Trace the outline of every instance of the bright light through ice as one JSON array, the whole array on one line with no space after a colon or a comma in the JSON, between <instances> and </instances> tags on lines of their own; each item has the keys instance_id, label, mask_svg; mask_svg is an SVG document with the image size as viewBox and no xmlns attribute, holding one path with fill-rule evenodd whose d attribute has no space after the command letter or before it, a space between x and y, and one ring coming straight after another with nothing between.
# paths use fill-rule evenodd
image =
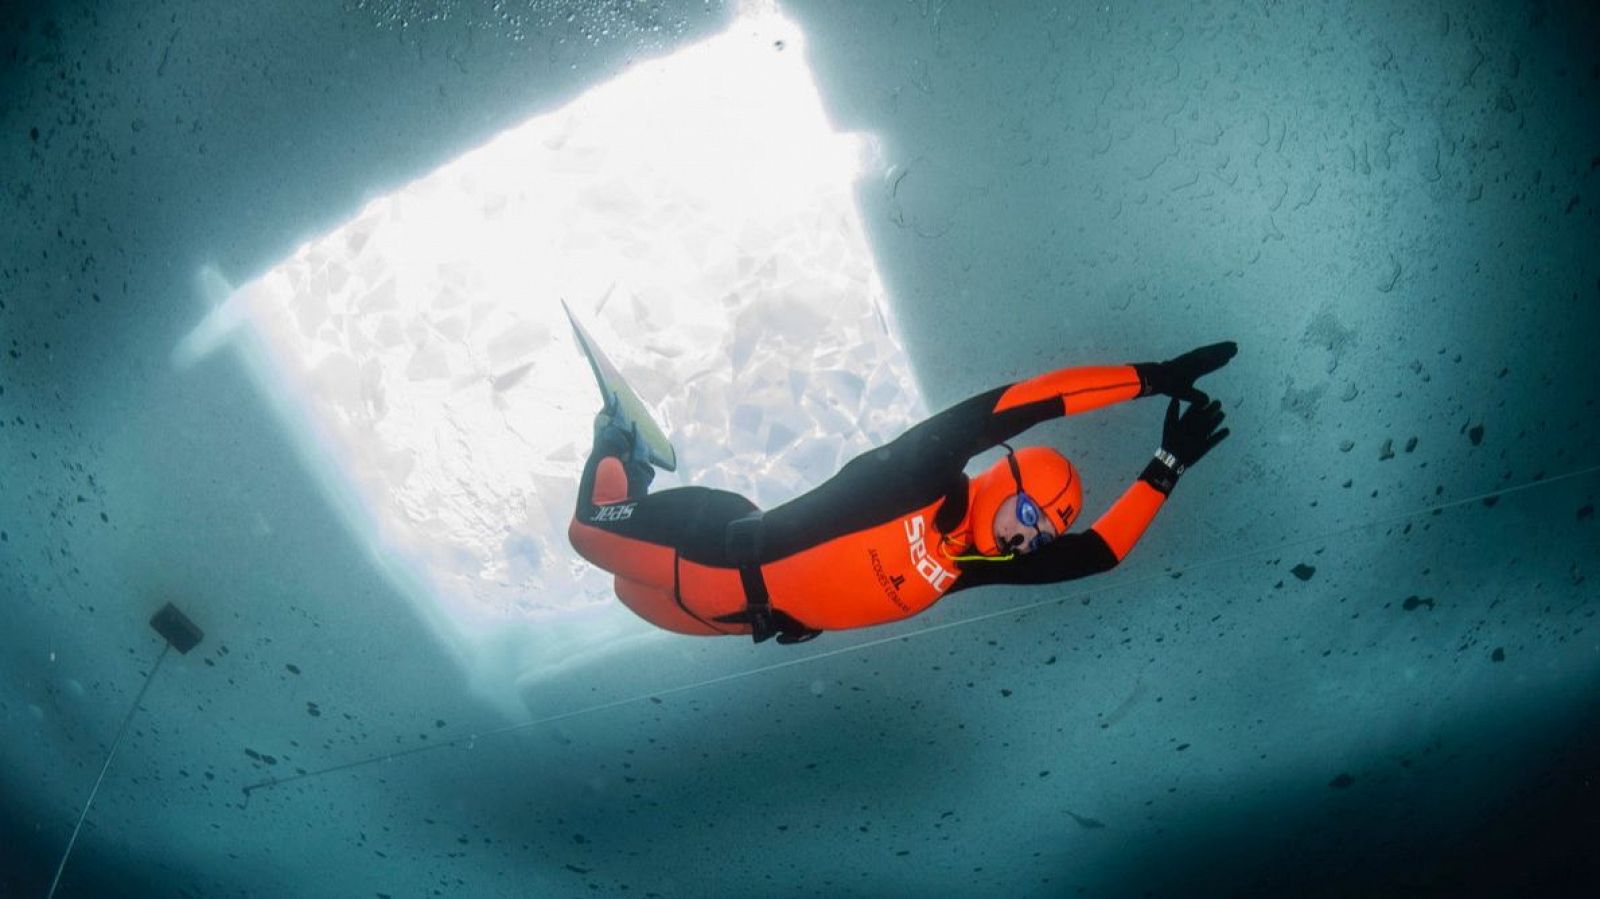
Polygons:
<instances>
[{"instance_id":1,"label":"bright light through ice","mask_svg":"<svg viewBox=\"0 0 1600 899\"><path fill-rule=\"evenodd\" d=\"M178 349L180 362L203 354L225 322L248 322L250 359L327 482L432 624L456 646L482 686L492 691L560 669L637 639L685 640L656 632L612 599L609 577L576 557L565 536L600 397L559 307L565 297L674 439L683 476L659 475L654 490L689 482L737 490L768 508L822 482L852 455L899 433L924 413L870 258L852 191L866 157L864 141L831 131L804 60L798 28L772 13L742 17L728 33L662 60L641 63L562 108L507 132L392 195L371 202L358 217L237 291Z\"/></svg>"}]
</instances>

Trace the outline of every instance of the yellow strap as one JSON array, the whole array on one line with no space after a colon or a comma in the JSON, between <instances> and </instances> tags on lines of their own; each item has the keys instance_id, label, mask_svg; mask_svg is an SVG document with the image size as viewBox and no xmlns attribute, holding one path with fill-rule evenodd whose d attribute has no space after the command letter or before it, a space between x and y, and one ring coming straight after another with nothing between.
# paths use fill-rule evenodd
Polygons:
<instances>
[{"instance_id":1,"label":"yellow strap","mask_svg":"<svg viewBox=\"0 0 1600 899\"><path fill-rule=\"evenodd\" d=\"M1015 553L1009 553L1003 556L969 555L954 555L950 553L949 547L952 542L947 534L942 534L939 548L941 553L952 561L987 561L998 562L1009 561L1015 558Z\"/></svg>"}]
</instances>

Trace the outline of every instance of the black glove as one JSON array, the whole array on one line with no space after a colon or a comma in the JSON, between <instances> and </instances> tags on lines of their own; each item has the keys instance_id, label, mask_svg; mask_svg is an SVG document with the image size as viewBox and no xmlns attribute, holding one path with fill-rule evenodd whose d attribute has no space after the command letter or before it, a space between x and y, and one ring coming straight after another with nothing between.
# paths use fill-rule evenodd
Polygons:
<instances>
[{"instance_id":1,"label":"black glove","mask_svg":"<svg viewBox=\"0 0 1600 899\"><path fill-rule=\"evenodd\" d=\"M1174 398L1170 401L1164 422L1162 448L1173 456L1181 470L1194 464L1229 434L1228 429L1220 427L1225 418L1220 402L1213 400L1204 405L1190 404L1180 417L1178 400Z\"/></svg>"},{"instance_id":2,"label":"black glove","mask_svg":"<svg viewBox=\"0 0 1600 899\"><path fill-rule=\"evenodd\" d=\"M1196 349L1165 362L1133 364L1142 381L1141 396L1160 394L1203 405L1209 401L1207 395L1195 387L1196 379L1222 368L1237 352L1237 344L1232 341L1225 341Z\"/></svg>"},{"instance_id":3,"label":"black glove","mask_svg":"<svg viewBox=\"0 0 1600 899\"><path fill-rule=\"evenodd\" d=\"M1230 434L1229 430L1220 427L1225 417L1219 401L1210 401L1204 405L1190 404L1180 417L1178 399L1172 398L1165 416L1161 448L1140 477L1165 494L1169 494L1180 475Z\"/></svg>"}]
</instances>

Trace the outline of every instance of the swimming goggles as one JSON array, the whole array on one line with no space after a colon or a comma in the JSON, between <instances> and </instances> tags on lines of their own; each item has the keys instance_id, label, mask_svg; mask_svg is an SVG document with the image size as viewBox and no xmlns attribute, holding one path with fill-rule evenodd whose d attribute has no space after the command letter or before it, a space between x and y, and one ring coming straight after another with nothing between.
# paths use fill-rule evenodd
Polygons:
<instances>
[{"instance_id":1,"label":"swimming goggles","mask_svg":"<svg viewBox=\"0 0 1600 899\"><path fill-rule=\"evenodd\" d=\"M1041 521L1044 516L1042 511L1036 503L1027 494L1019 492L1016 503L1015 512L1016 517L1020 523L1037 531L1028 544L1029 551L1032 552L1049 543L1053 540L1053 535L1039 530Z\"/></svg>"},{"instance_id":2,"label":"swimming goggles","mask_svg":"<svg viewBox=\"0 0 1600 899\"><path fill-rule=\"evenodd\" d=\"M1038 531L1044 514L1035 501L1026 493L1022 483L1020 468L1015 459L1015 452L1009 444L1002 442L1007 451L1007 461L1012 475L1017 487L1017 499L1015 507L1015 515L1019 522ZM1038 532L1028 541L1028 550L1032 552L1052 541L1055 537L1049 533Z\"/></svg>"}]
</instances>

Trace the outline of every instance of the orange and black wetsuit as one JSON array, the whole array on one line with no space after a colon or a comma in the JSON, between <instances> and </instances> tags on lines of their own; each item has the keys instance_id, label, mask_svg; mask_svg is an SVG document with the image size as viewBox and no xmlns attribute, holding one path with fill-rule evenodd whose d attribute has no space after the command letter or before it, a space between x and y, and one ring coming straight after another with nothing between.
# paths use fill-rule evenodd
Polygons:
<instances>
[{"instance_id":1,"label":"orange and black wetsuit","mask_svg":"<svg viewBox=\"0 0 1600 899\"><path fill-rule=\"evenodd\" d=\"M1089 530L1063 535L1037 551L1004 561L957 559L970 545L968 461L1044 420L1088 411L1149 393L1140 365L1067 368L981 393L919 423L888 444L857 456L822 485L761 515L748 499L732 492L692 486L646 494L648 471L623 465L626 443L601 440L585 466L569 538L581 556L614 574L616 595L641 617L664 629L692 635L752 634L749 612L762 591L771 614L754 629L759 640L776 632L782 643L807 638L819 631L863 627L903 619L922 612L948 593L989 584L1036 584L1062 581L1106 571L1127 555L1160 508L1173 484L1158 462L1151 465Z\"/></svg>"}]
</instances>

